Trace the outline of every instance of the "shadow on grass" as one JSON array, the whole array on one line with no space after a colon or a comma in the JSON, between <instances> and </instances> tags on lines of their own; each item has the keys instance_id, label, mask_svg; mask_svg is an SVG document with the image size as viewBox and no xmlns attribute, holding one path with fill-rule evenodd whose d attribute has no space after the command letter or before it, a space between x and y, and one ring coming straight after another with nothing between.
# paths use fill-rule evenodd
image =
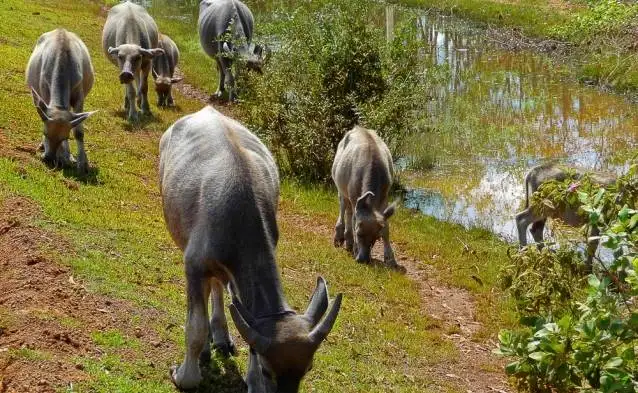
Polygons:
<instances>
[{"instance_id":1,"label":"shadow on grass","mask_svg":"<svg viewBox=\"0 0 638 393\"><path fill-rule=\"evenodd\" d=\"M111 111L111 115L122 119L126 122L122 128L126 131L132 132L143 129L149 124L162 123L162 118L153 113L149 116L145 116L140 113L138 121L134 122L129 122L127 118L128 112L123 109L120 109Z\"/></svg>"},{"instance_id":2,"label":"shadow on grass","mask_svg":"<svg viewBox=\"0 0 638 393\"><path fill-rule=\"evenodd\" d=\"M225 358L220 355L215 354L210 362L205 364L201 364L203 380L195 392L238 393L247 393L247 388L235 359L231 358Z\"/></svg>"},{"instance_id":3,"label":"shadow on grass","mask_svg":"<svg viewBox=\"0 0 638 393\"><path fill-rule=\"evenodd\" d=\"M78 171L76 166L67 166L62 169L62 173L65 178L74 180L80 183L88 185L98 185L102 184L98 179L99 172L99 168L92 166L90 166L86 174L80 174Z\"/></svg>"}]
</instances>

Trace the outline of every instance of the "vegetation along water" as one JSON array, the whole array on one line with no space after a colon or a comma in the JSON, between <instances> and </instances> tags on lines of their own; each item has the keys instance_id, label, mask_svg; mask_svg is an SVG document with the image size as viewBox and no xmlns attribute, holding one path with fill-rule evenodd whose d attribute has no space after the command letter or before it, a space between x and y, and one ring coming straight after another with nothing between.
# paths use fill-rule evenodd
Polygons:
<instances>
[{"instance_id":1,"label":"vegetation along water","mask_svg":"<svg viewBox=\"0 0 638 393\"><path fill-rule=\"evenodd\" d=\"M320 275L326 279L331 297L343 292L340 315L300 386L300 391L338 392L633 392L638 390L638 339L636 230L638 226L635 153L638 136L635 57L635 3L611 0L461 0L333 1L246 0L255 19L253 40L261 73L231 50L238 102L228 103L225 96L209 98L218 88L218 66L201 48L197 27L199 0L138 0L180 50L178 68L172 90L175 106L157 106L157 96L149 79L149 111L137 119L124 109L118 70L103 53L101 36L108 12L118 0L5 0L0 3L0 241L0 392L175 392L168 369L184 360L186 294L183 256L165 228L158 174L160 137L176 120L210 105L247 126L273 153L281 178L276 259L284 294L293 309L303 313ZM42 124L23 73L39 35L60 26L79 35L88 48L96 77L83 110L99 110L83 121L88 170L50 168L39 159ZM376 130L394 156L394 185L388 201L400 205L388 223L397 267L385 264L380 240L372 250L370 264L356 263L350 253L332 245L339 204L330 169L338 143L355 124ZM576 212L583 228L549 219L543 249L532 245L519 250L515 215L525 203L524 177L531 167L553 163L568 175L542 185L526 199L533 212ZM229 317L230 334L237 346L237 356L227 358L219 351L201 365L203 378L196 391L243 392L250 351ZM570 166L614 174L618 180L605 189ZM593 227L601 236L597 253L587 256L589 239ZM594 259L591 272L584 261Z\"/></svg>"}]
</instances>

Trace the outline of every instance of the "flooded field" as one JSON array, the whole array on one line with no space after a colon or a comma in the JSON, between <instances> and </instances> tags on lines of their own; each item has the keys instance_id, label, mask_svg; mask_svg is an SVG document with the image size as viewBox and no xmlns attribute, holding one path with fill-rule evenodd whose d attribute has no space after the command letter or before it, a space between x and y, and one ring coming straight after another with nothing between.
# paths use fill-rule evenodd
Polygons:
<instances>
[{"instance_id":1,"label":"flooded field","mask_svg":"<svg viewBox=\"0 0 638 393\"><path fill-rule=\"evenodd\" d=\"M421 116L425 131L410 138L397 165L402 169L401 180L408 189L404 205L443 220L456 222L468 227L484 227L509 240L513 240L516 232L513 217L519 207L523 192L522 180L527 168L552 159L593 169L622 172L638 141L638 114L635 106L622 97L583 86L567 77L569 66L547 56L532 53L504 51L485 31L464 21L424 11L412 11L390 6L379 5L371 8L370 18L379 24L388 40L393 37L395 26L401 23L410 23L422 45L417 53L429 68L438 69L441 77L428 97L422 97L430 103ZM180 20L194 27L197 22L198 1L148 1L141 1L156 15ZM291 2L269 1L251 5L257 21L257 33L268 31L267 25L285 17ZM271 37L264 40L276 41Z\"/></svg>"}]
</instances>

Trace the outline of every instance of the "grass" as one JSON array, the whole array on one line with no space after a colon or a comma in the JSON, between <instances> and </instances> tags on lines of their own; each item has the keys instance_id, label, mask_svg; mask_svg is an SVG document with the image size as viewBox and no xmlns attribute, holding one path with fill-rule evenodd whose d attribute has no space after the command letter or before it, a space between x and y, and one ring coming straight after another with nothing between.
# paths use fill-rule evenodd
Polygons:
<instances>
[{"instance_id":1,"label":"grass","mask_svg":"<svg viewBox=\"0 0 638 393\"><path fill-rule=\"evenodd\" d=\"M182 326L185 315L184 283L180 255L164 227L157 176L158 140L163 131L181 115L201 109L201 104L176 94L177 110L160 110L152 104L153 117L139 126L130 127L121 111L123 91L117 82L117 70L101 54L100 37L104 21L98 2L66 0L5 0L0 11L0 36L8 42L0 46L0 74L3 78L0 97L0 129L4 152L0 158L0 195L19 195L29 198L42 208L43 218L37 224L69 241L71 252L55 255L92 291L128 301L140 309L153 308L159 315L153 326L144 326L169 342L180 351L149 360L145 351L152 343L131 338L117 328L93 334L94 343L105 353L63 360L82 364L89 377L78 389L93 392L175 391L167 377L167 367L183 357L183 334L180 328L166 330L166 326ZM454 364L460 356L453 344L442 336L446 333L424 316L416 284L400 274L356 264L344 251L333 248L331 238L312 227L302 227L285 219L280 221L281 232L278 259L287 296L294 308L305 309L318 273L327 278L332 293L345 292L345 301L335 328L316 356L315 366L303 385L303 391L378 392L459 391L457 387L439 383L427 370L431 365ZM60 171L49 170L35 158L15 158L9 153L17 147L38 145L41 125L24 82L23 70L38 35L62 25L79 34L90 49L96 74L96 83L85 104L85 110L101 110L85 123L88 158L93 168L88 178L76 177L74 170ZM504 257L504 245L483 231L465 231L459 227L401 211L394 220L393 236L402 251L436 267L442 281L468 289L477 295L480 319L486 322L486 336L495 333L496 325L508 320L490 290L495 271ZM282 213L309 215L318 222L331 227L338 211L335 192L285 183L282 192ZM171 24L170 32L183 49L183 62L188 81L208 89L216 83L209 71L213 63L188 45L193 45L194 32ZM242 350L238 359L226 362L216 358L207 372L207 381L200 391L216 386L223 392L237 392L237 376L246 369L246 350ZM467 267L477 265L485 286L479 286L469 277ZM2 309L0 325L11 325L15 311ZM462 238L476 253L465 253L457 239ZM64 324L81 324L55 315Z\"/></svg>"}]
</instances>

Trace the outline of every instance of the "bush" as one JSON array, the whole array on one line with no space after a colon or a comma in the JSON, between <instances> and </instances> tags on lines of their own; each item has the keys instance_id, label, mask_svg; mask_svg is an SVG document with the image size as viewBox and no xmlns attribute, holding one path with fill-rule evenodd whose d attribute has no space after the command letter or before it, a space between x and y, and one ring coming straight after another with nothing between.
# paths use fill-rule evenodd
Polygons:
<instances>
[{"instance_id":1,"label":"bush","mask_svg":"<svg viewBox=\"0 0 638 393\"><path fill-rule=\"evenodd\" d=\"M369 15L369 4L362 2L344 2L340 4L326 4L311 12L300 8L289 18L280 22L275 33L281 40L280 48L275 52L263 75L248 81L247 105L242 106L247 123L270 145L283 173L308 181L324 181L328 179L336 147L346 131L356 124L376 129L394 152L409 129L410 125L424 99L416 98L425 88L423 84L425 67L421 68L416 49L414 27L400 29L394 42L386 45L382 30L361 15Z\"/></svg>"},{"instance_id":2,"label":"bush","mask_svg":"<svg viewBox=\"0 0 638 393\"><path fill-rule=\"evenodd\" d=\"M556 254L548 251L539 252L533 248L525 249L514 258L516 267L508 266L502 274L509 292L522 307L522 328L517 331L502 331L499 337L500 345L497 353L514 358L505 371L515 379L519 388L531 392L617 392L626 393L638 391L638 366L636 359L638 348L638 313L634 307L638 292L638 212L635 205L638 165L633 165L626 176L619 178L616 193L602 189L591 192L580 191L578 199L591 224L597 224L602 232L601 243L613 252L613 260L608 266L600 264L600 274L588 276L586 290L579 290L582 282L574 273L573 267L578 254L563 251L564 243ZM553 195L573 198L564 193L556 191Z\"/></svg>"}]
</instances>

